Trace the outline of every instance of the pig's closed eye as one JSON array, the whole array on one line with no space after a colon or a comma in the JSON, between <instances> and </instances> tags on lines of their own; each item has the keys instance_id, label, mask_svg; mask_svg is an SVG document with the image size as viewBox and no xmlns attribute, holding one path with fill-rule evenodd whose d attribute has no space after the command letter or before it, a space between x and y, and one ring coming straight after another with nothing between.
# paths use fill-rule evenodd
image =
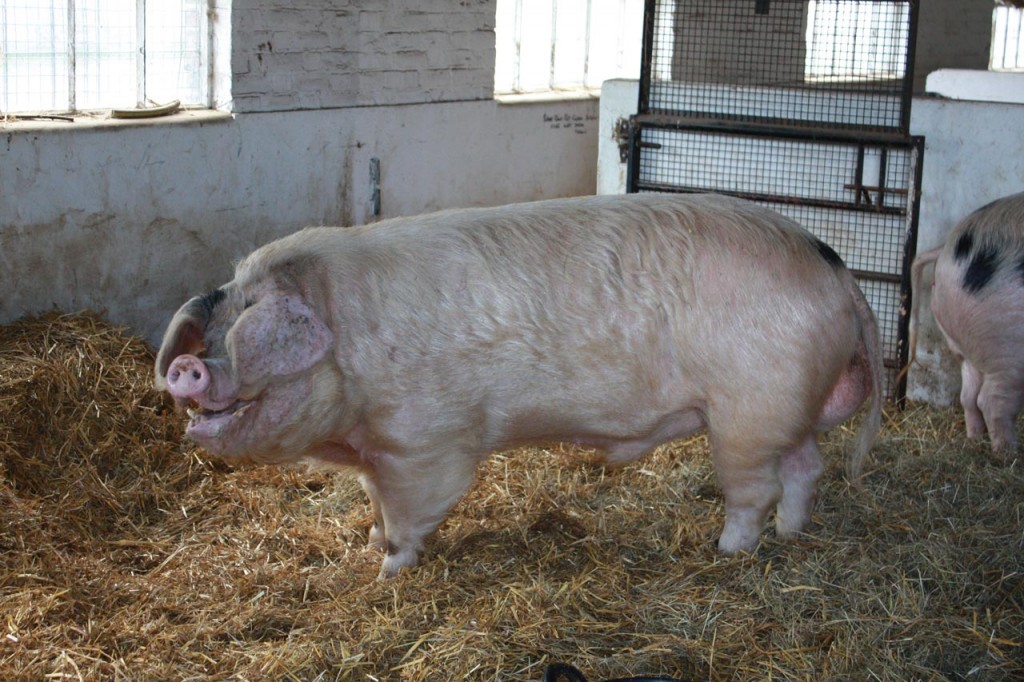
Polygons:
<instances>
[{"instance_id":1,"label":"pig's closed eye","mask_svg":"<svg viewBox=\"0 0 1024 682\"><path fill-rule=\"evenodd\" d=\"M244 302L244 309L247 309L254 305L254 301L247 299Z\"/></svg>"}]
</instances>

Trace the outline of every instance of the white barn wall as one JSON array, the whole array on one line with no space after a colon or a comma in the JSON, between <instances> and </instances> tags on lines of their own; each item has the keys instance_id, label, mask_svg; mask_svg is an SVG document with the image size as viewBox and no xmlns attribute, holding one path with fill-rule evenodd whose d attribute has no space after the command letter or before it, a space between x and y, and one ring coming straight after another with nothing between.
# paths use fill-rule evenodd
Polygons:
<instances>
[{"instance_id":1,"label":"white barn wall","mask_svg":"<svg viewBox=\"0 0 1024 682\"><path fill-rule=\"evenodd\" d=\"M489 101L249 115L214 122L126 127L7 133L0 143L0 323L52 308L73 312L86 307L105 311L112 320L155 342L173 311L188 296L202 292L230 278L231 263L258 245L310 224L355 225L378 219L370 214L369 159L381 159L381 217L415 214L451 207L488 205L594 193L597 100L581 102L508 106Z\"/></svg>"}]
</instances>

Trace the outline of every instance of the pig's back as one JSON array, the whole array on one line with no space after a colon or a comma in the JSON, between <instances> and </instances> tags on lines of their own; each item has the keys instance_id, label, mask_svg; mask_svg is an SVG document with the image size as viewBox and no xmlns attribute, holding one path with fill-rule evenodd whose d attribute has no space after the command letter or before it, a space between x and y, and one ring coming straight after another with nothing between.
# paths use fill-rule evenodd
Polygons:
<instances>
[{"instance_id":1,"label":"pig's back","mask_svg":"<svg viewBox=\"0 0 1024 682\"><path fill-rule=\"evenodd\" d=\"M356 229L319 228L305 232L306 247L330 264L333 306L338 312L339 363L374 397L401 396L401 406L377 408L452 414L505 414L509 420L534 423L542 436L546 415L559 414L559 423L550 430L572 430L566 408L571 405L581 423L604 423L613 431L618 409L627 404L637 413L660 414L743 385L753 400L775 400L792 385L795 410L818 398L808 386L840 371L858 341L856 315L843 281L849 274L835 256L788 219L749 203L716 196L632 195L558 200L490 209L468 209L394 220ZM594 395L593 405L579 396Z\"/></svg>"}]
</instances>

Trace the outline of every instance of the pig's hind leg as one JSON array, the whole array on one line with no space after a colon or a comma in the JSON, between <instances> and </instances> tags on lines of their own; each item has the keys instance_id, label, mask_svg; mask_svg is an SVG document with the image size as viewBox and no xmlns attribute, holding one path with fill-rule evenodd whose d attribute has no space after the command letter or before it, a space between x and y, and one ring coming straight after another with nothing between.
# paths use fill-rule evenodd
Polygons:
<instances>
[{"instance_id":1,"label":"pig's hind leg","mask_svg":"<svg viewBox=\"0 0 1024 682\"><path fill-rule=\"evenodd\" d=\"M961 362L961 385L960 400L964 413L967 434L969 438L976 438L981 436L986 432L985 419L979 407L978 402L983 380L980 372L964 357Z\"/></svg>"},{"instance_id":2,"label":"pig's hind leg","mask_svg":"<svg viewBox=\"0 0 1024 682\"><path fill-rule=\"evenodd\" d=\"M723 554L732 555L741 552L752 552L756 549L769 514L772 508L782 496L783 491L778 474L779 459L777 449L754 447L750 444L726 438L712 432L709 436L715 469L725 500L725 524L717 545Z\"/></svg>"},{"instance_id":3,"label":"pig's hind leg","mask_svg":"<svg viewBox=\"0 0 1024 682\"><path fill-rule=\"evenodd\" d=\"M460 453L448 453L438 456L402 456L386 455L379 457L372 470L364 473L361 478L374 512L375 524L369 535L369 545L386 550L386 556L383 561L379 578L393 577L403 568L415 566L423 550L426 538L437 529L453 506L463 497L473 482L478 458Z\"/></svg>"},{"instance_id":4,"label":"pig's hind leg","mask_svg":"<svg viewBox=\"0 0 1024 682\"><path fill-rule=\"evenodd\" d=\"M810 520L815 500L818 481L824 471L824 467L815 435L811 434L803 442L793 449L783 452L779 465L779 476L782 486L782 497L776 508L776 531L780 538L790 537L802 531Z\"/></svg>"},{"instance_id":5,"label":"pig's hind leg","mask_svg":"<svg viewBox=\"0 0 1024 682\"><path fill-rule=\"evenodd\" d=\"M1015 452L1018 446L1015 428L1015 420L1021 409L1021 381L1010 373L984 375L978 397L978 406L984 417L984 421L990 435L992 451L999 455Z\"/></svg>"}]
</instances>

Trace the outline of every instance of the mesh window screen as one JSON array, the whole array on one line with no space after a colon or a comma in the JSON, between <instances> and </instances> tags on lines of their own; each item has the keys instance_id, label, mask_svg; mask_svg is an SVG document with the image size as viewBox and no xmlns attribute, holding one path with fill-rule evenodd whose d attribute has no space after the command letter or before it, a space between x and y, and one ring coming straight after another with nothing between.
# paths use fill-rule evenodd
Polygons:
<instances>
[{"instance_id":1,"label":"mesh window screen","mask_svg":"<svg viewBox=\"0 0 1024 682\"><path fill-rule=\"evenodd\" d=\"M916 221L923 138L908 135L913 41L918 0L647 0L645 16L645 39L638 113L631 121L628 191L715 192L746 198L789 216L832 246L853 270L879 321L887 370L887 395L901 400L905 389L895 381L907 355L908 263L916 248Z\"/></svg>"}]
</instances>

